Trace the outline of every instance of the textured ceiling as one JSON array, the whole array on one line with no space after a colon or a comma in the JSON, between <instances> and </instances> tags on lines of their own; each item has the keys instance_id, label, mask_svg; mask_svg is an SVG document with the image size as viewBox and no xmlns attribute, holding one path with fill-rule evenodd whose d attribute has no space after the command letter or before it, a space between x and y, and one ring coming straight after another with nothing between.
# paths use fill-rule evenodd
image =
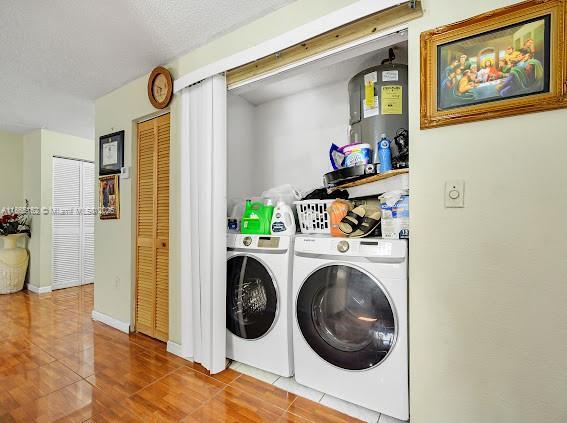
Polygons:
<instances>
[{"instance_id":1,"label":"textured ceiling","mask_svg":"<svg viewBox=\"0 0 567 423\"><path fill-rule=\"evenodd\" d=\"M0 0L0 130L21 133L38 128L45 128L90 138L94 137L94 99L148 72L157 65L166 63L222 34L264 15L293 0L47 0Z\"/></svg>"}]
</instances>

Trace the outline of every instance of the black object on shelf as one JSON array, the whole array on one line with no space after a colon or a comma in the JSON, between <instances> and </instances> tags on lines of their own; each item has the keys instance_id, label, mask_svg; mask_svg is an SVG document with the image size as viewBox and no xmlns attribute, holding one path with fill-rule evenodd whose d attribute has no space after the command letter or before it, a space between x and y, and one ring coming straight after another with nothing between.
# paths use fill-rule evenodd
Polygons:
<instances>
[{"instance_id":1,"label":"black object on shelf","mask_svg":"<svg viewBox=\"0 0 567 423\"><path fill-rule=\"evenodd\" d=\"M360 165L339 169L328 173L324 175L324 183L326 188L332 188L345 183L354 181L361 178L366 176L376 174L376 166L373 164L369 164L367 165Z\"/></svg>"},{"instance_id":2,"label":"black object on shelf","mask_svg":"<svg viewBox=\"0 0 567 423\"><path fill-rule=\"evenodd\" d=\"M330 194L329 194L325 188L319 188L315 189L306 195L302 200L318 200L341 199L348 199L349 195L348 191L344 190L337 190Z\"/></svg>"}]
</instances>

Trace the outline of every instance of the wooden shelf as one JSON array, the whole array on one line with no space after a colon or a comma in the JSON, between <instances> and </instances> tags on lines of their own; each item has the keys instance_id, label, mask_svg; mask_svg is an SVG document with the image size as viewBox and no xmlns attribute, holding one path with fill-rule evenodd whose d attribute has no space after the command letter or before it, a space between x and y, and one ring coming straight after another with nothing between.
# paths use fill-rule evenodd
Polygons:
<instances>
[{"instance_id":1,"label":"wooden shelf","mask_svg":"<svg viewBox=\"0 0 567 423\"><path fill-rule=\"evenodd\" d=\"M345 189L348 191L351 198L361 197L381 194L388 191L397 190L404 190L409 189L409 169L398 169L384 173L373 175L351 182L337 186L329 190L330 193L340 189Z\"/></svg>"}]
</instances>

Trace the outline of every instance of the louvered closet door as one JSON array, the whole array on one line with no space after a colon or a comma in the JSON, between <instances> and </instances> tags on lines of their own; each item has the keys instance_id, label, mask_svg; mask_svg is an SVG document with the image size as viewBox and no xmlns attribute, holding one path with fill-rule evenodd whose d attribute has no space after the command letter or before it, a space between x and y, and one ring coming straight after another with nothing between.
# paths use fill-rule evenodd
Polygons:
<instances>
[{"instance_id":1,"label":"louvered closet door","mask_svg":"<svg viewBox=\"0 0 567 423\"><path fill-rule=\"evenodd\" d=\"M156 255L156 319L155 324L156 338L166 341L168 340L169 318L169 177L170 155L170 123L169 114L156 118L157 145L157 188L156 192L157 196L157 211L156 228L157 232Z\"/></svg>"},{"instance_id":2,"label":"louvered closet door","mask_svg":"<svg viewBox=\"0 0 567 423\"><path fill-rule=\"evenodd\" d=\"M169 113L157 118L138 124L137 191L137 249L136 272L137 276L136 291L136 329L140 332L164 341L168 341L169 303L169 260L169 142L170 136Z\"/></svg>"},{"instance_id":3,"label":"louvered closet door","mask_svg":"<svg viewBox=\"0 0 567 423\"><path fill-rule=\"evenodd\" d=\"M52 289L59 289L94 282L94 221L95 217L91 212L94 207L95 198L94 193L95 184L94 177L94 163L55 157L53 157L52 204L54 211L52 215Z\"/></svg>"},{"instance_id":4,"label":"louvered closet door","mask_svg":"<svg viewBox=\"0 0 567 423\"><path fill-rule=\"evenodd\" d=\"M52 169L53 173L52 188L52 204L54 211L52 215L52 289L57 289L79 285L81 281L81 222L80 215L74 212L81 208L81 162L62 158L54 157Z\"/></svg>"}]
</instances>

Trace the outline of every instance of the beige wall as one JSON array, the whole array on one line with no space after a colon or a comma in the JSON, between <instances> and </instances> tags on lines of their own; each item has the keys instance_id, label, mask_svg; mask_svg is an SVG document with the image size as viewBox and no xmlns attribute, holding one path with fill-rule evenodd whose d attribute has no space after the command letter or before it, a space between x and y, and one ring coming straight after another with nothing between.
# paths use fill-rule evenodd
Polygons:
<instances>
[{"instance_id":1,"label":"beige wall","mask_svg":"<svg viewBox=\"0 0 567 423\"><path fill-rule=\"evenodd\" d=\"M22 156L23 182L23 197L30 200L30 207L45 208L51 209L52 204L52 164L53 156L59 156L68 158L94 161L94 144L93 140L86 139L43 129L34 131L23 136L23 152ZM51 264L52 254L52 238L51 213L32 216L32 236L28 243L28 248L30 252L30 269L28 277L29 283L38 287L51 286L52 272Z\"/></svg>"},{"instance_id":2,"label":"beige wall","mask_svg":"<svg viewBox=\"0 0 567 423\"><path fill-rule=\"evenodd\" d=\"M126 323L133 322L134 265L135 185L135 122L153 115L157 112L148 101L146 89L147 75L138 79L98 99L95 105L95 129L96 139L105 134L125 129L125 164L132 167L133 179L121 181L121 219L112 221L98 221L96 225L96 265L95 310ZM190 71L259 43L354 2L354 0L299 0L185 55L167 66L175 78ZM180 164L177 160L180 154L180 147L178 123L179 103L176 95L171 104L171 173L170 186L171 194L170 217L170 340L180 343L179 300L179 258L177 253L179 249L178 224L180 212L178 204L179 192L178 171Z\"/></svg>"},{"instance_id":3,"label":"beige wall","mask_svg":"<svg viewBox=\"0 0 567 423\"><path fill-rule=\"evenodd\" d=\"M0 191L0 211L6 207L21 206L23 203L23 194L22 190L23 182L22 159L23 149L23 137L19 135L2 132L0 132L0 180L2 184Z\"/></svg>"},{"instance_id":4,"label":"beige wall","mask_svg":"<svg viewBox=\"0 0 567 423\"><path fill-rule=\"evenodd\" d=\"M94 161L94 148L95 144L93 140L69 135L47 130L41 130L41 182L42 206L52 208L52 169L53 157L57 156L74 159ZM52 214L41 215L41 238L40 242L41 254L41 282L40 286L50 286L52 278Z\"/></svg>"},{"instance_id":5,"label":"beige wall","mask_svg":"<svg viewBox=\"0 0 567 423\"><path fill-rule=\"evenodd\" d=\"M131 166L132 179L120 179L120 220L97 220L95 224L95 259L96 263L95 310L124 322L131 323L133 316L132 304L134 285L134 257L135 227L136 121L156 115L156 110L149 102L146 89L147 77L142 77L96 101L95 132L96 141L103 135L125 129L125 166ZM177 169L176 154L178 147L175 121L173 118L171 130L171 208L170 226L175 229L176 209L175 202L178 197L175 193L178 185L175 169ZM170 237L170 266L172 270L170 277L171 297L176 299L178 286L174 273L177 261L176 231L172 229ZM175 318L177 310L174 305L172 309L172 319ZM98 174L98 147L96 153L96 171ZM175 97L170 107L174 109L177 101Z\"/></svg>"},{"instance_id":6,"label":"beige wall","mask_svg":"<svg viewBox=\"0 0 567 423\"><path fill-rule=\"evenodd\" d=\"M566 110L526 115L423 131L419 131L419 95L413 89L410 94L411 174L410 312L410 390L412 423L541 422L551 423L567 421L567 273L567 223L565 219L567 175ZM419 87L419 32L512 3L504 0L456 3L450 0L424 0L425 16L409 26L409 85ZM449 179L465 179L465 209L445 209L443 205L444 182Z\"/></svg>"},{"instance_id":7,"label":"beige wall","mask_svg":"<svg viewBox=\"0 0 567 423\"><path fill-rule=\"evenodd\" d=\"M22 166L23 144L23 136L4 132L0 132L0 182L1 186L0 191L0 216L3 209L20 206L24 205L23 188L23 171ZM3 242L0 239L0 249Z\"/></svg>"},{"instance_id":8,"label":"beige wall","mask_svg":"<svg viewBox=\"0 0 567 423\"><path fill-rule=\"evenodd\" d=\"M565 111L534 114L424 131L418 130L419 93L412 89L410 96L412 167L411 182L412 208L410 257L410 367L412 423L477 422L567 422L567 408L562 396L567 390L567 260L567 223L562 219L567 201L562 194L567 183L564 159L567 154ZM132 317L133 268L134 182L122 181L122 218L117 221L97 222L95 310L129 323ZM328 2L302 0L198 49L170 65L175 77L313 19L350 2ZM96 105L96 136L122 129L126 129L126 163L131 166L135 155L135 121L155 112L146 98L146 80L145 76L97 100ZM425 16L410 24L409 39L410 85L419 86L419 35L421 31L470 16L511 2L503 1L458 3L447 0L424 0ZM178 217L178 180L179 132L177 128L178 101L172 102L171 251L170 339L179 342ZM446 179L463 178L466 183L466 207L462 209L443 209L443 186Z\"/></svg>"},{"instance_id":9,"label":"beige wall","mask_svg":"<svg viewBox=\"0 0 567 423\"><path fill-rule=\"evenodd\" d=\"M23 154L22 158L23 180L23 197L28 199L30 207L34 208L38 208L42 206L41 197L41 130L37 130L23 135ZM41 225L41 215L33 215L31 225L32 234L28 242L28 249L30 253L30 258L27 282L35 286L40 286L41 276L40 266L41 264L40 243Z\"/></svg>"}]
</instances>

